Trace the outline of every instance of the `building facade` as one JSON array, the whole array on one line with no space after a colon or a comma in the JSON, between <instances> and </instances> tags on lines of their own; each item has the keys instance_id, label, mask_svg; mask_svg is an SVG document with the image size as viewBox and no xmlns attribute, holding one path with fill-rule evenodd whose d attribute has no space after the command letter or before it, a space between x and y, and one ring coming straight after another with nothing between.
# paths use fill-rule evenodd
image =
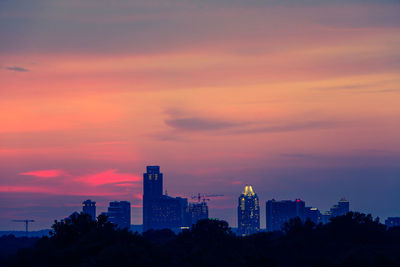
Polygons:
<instances>
[{"instance_id":1,"label":"building facade","mask_svg":"<svg viewBox=\"0 0 400 267\"><path fill-rule=\"evenodd\" d=\"M266 202L266 221L267 231L281 231L284 224L290 221L290 219L298 217L303 221L305 220L305 202L299 199L294 200L296 201L287 200L277 201L273 199Z\"/></svg>"},{"instance_id":2,"label":"building facade","mask_svg":"<svg viewBox=\"0 0 400 267\"><path fill-rule=\"evenodd\" d=\"M160 166L146 166L146 173L143 174L143 230L146 231L152 228L155 223L153 214L155 213L157 209L156 202L162 197L163 183L163 175L160 171Z\"/></svg>"},{"instance_id":3,"label":"building facade","mask_svg":"<svg viewBox=\"0 0 400 267\"><path fill-rule=\"evenodd\" d=\"M337 204L332 206L332 208L328 211L324 212L324 214L322 214L321 221L324 224L329 223L331 218L339 216L342 216L348 213L349 211L349 201L344 198L341 198Z\"/></svg>"},{"instance_id":4,"label":"building facade","mask_svg":"<svg viewBox=\"0 0 400 267\"><path fill-rule=\"evenodd\" d=\"M197 223L197 221L204 219L208 219L208 207L206 202L204 201L197 203L190 203L188 209L188 220L189 218L188 226L190 226Z\"/></svg>"},{"instance_id":5,"label":"building facade","mask_svg":"<svg viewBox=\"0 0 400 267\"><path fill-rule=\"evenodd\" d=\"M96 202L92 201L89 199L82 203L82 212L86 214L90 215L93 220L96 220Z\"/></svg>"},{"instance_id":6,"label":"building facade","mask_svg":"<svg viewBox=\"0 0 400 267\"><path fill-rule=\"evenodd\" d=\"M320 211L316 208L310 207L305 207L305 217L306 221L308 219L315 223L315 224L319 224L322 220L322 215Z\"/></svg>"},{"instance_id":7,"label":"building facade","mask_svg":"<svg viewBox=\"0 0 400 267\"><path fill-rule=\"evenodd\" d=\"M246 236L258 232L260 229L260 210L259 201L258 197L253 190L252 186L245 186L244 192L239 196L238 203L238 233L243 236Z\"/></svg>"},{"instance_id":8,"label":"building facade","mask_svg":"<svg viewBox=\"0 0 400 267\"><path fill-rule=\"evenodd\" d=\"M348 213L349 211L349 200L348 202L345 198L341 198L338 203L339 204L335 205L330 209L331 217L342 216Z\"/></svg>"},{"instance_id":9,"label":"building facade","mask_svg":"<svg viewBox=\"0 0 400 267\"><path fill-rule=\"evenodd\" d=\"M147 166L146 171L143 175L143 230L146 231L152 229L162 229L167 228L172 229L179 228L186 225L187 217L188 202L186 198L172 197L162 194L163 188L163 175L160 171L160 166Z\"/></svg>"},{"instance_id":10,"label":"building facade","mask_svg":"<svg viewBox=\"0 0 400 267\"><path fill-rule=\"evenodd\" d=\"M123 229L128 228L129 230L131 223L131 206L130 202L126 201L114 201L109 203L108 211L104 214L108 217L108 221L114 224L119 228Z\"/></svg>"}]
</instances>

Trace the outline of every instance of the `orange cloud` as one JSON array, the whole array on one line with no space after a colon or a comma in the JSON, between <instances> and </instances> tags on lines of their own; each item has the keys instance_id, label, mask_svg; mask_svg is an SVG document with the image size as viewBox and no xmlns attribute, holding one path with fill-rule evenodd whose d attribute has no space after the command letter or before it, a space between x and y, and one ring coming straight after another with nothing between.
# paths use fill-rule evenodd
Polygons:
<instances>
[{"instance_id":1,"label":"orange cloud","mask_svg":"<svg viewBox=\"0 0 400 267\"><path fill-rule=\"evenodd\" d=\"M28 175L37 177L42 178L51 178L61 176L66 174L65 171L64 171L60 169L51 169L47 170L42 170L32 171L20 173L20 175Z\"/></svg>"},{"instance_id":2,"label":"orange cloud","mask_svg":"<svg viewBox=\"0 0 400 267\"><path fill-rule=\"evenodd\" d=\"M119 169L109 169L109 170L102 172L83 176L76 178L78 179L75 180L80 181L93 186L96 186L108 184L114 184L118 183L135 182L140 181L141 178L135 175L127 173L117 173Z\"/></svg>"}]
</instances>

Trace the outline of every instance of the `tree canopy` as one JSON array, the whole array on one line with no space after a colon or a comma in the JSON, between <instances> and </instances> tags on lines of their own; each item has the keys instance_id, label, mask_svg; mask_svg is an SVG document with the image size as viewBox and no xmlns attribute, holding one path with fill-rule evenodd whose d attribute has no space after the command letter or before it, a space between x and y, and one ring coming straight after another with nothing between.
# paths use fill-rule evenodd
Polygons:
<instances>
[{"instance_id":1,"label":"tree canopy","mask_svg":"<svg viewBox=\"0 0 400 267\"><path fill-rule=\"evenodd\" d=\"M106 216L100 216L94 221L86 214L75 214L64 220L54 223L50 236L35 240L35 244L28 248L21 248L16 255L4 261L4 265L15 266L174 266L338 266L393 266L400 262L400 228L387 229L370 215L351 212L343 216L333 218L330 223L317 225L309 221L302 222L298 217L287 222L281 232L262 232L241 238L233 234L227 222L219 220L200 220L192 228L177 234L168 229L147 231L141 235L117 228L106 220Z\"/></svg>"}]
</instances>

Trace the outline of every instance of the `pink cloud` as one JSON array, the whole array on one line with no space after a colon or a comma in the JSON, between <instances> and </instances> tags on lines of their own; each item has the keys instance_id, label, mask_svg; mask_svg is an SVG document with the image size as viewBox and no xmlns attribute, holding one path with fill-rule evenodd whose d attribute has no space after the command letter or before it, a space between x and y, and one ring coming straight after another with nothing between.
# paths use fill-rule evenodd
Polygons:
<instances>
[{"instance_id":1,"label":"pink cloud","mask_svg":"<svg viewBox=\"0 0 400 267\"><path fill-rule=\"evenodd\" d=\"M54 195L85 196L98 196L129 199L133 197L134 193L141 187L138 182L142 179L135 174L118 172L118 169L109 169L101 172L85 174L78 176L73 176L65 171L60 169L50 169L48 170L43 170L31 171L20 173L20 175L28 175L42 179L40 185L36 184L26 184L22 185L16 184L0 185L0 192L27 193L36 193ZM57 177L59 176L68 176L67 179L59 179L53 180L49 184L47 178ZM29 183L33 181L25 181Z\"/></svg>"},{"instance_id":2,"label":"pink cloud","mask_svg":"<svg viewBox=\"0 0 400 267\"><path fill-rule=\"evenodd\" d=\"M49 190L46 188L41 187L37 186L16 186L10 185L12 186L0 186L0 192L10 192L29 193L49 193Z\"/></svg>"},{"instance_id":3,"label":"pink cloud","mask_svg":"<svg viewBox=\"0 0 400 267\"><path fill-rule=\"evenodd\" d=\"M103 172L82 176L77 178L76 181L84 182L85 183L92 186L96 186L108 184L122 183L129 182L136 182L141 180L141 178L135 175L128 173L117 173L119 169L110 169Z\"/></svg>"},{"instance_id":4,"label":"pink cloud","mask_svg":"<svg viewBox=\"0 0 400 267\"><path fill-rule=\"evenodd\" d=\"M65 171L64 171L60 169L51 169L47 170L42 170L32 171L20 173L20 175L28 175L37 177L42 178L51 178L61 176L66 174Z\"/></svg>"},{"instance_id":5,"label":"pink cloud","mask_svg":"<svg viewBox=\"0 0 400 267\"><path fill-rule=\"evenodd\" d=\"M101 191L85 186L80 186L72 185L76 189L71 190L68 186L66 191L65 188L61 188L53 186L47 187L41 186L17 186L11 185L9 186L0 186L0 192L15 193L36 193L54 195L82 196L86 196L87 197L91 196L96 197L96 196L109 197L117 197L126 196L123 193L110 190L105 190Z\"/></svg>"},{"instance_id":6,"label":"pink cloud","mask_svg":"<svg viewBox=\"0 0 400 267\"><path fill-rule=\"evenodd\" d=\"M115 184L115 186L120 187L137 187L137 184L132 182L123 182Z\"/></svg>"}]
</instances>

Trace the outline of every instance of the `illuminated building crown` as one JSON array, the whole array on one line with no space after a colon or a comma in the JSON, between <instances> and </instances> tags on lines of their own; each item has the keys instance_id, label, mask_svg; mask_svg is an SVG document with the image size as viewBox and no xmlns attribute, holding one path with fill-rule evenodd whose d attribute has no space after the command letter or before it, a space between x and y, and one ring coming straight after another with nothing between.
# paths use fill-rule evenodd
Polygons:
<instances>
[{"instance_id":1,"label":"illuminated building crown","mask_svg":"<svg viewBox=\"0 0 400 267\"><path fill-rule=\"evenodd\" d=\"M251 185L246 186L248 185L245 186L245 191L242 193L246 196L254 196L255 194Z\"/></svg>"}]
</instances>

